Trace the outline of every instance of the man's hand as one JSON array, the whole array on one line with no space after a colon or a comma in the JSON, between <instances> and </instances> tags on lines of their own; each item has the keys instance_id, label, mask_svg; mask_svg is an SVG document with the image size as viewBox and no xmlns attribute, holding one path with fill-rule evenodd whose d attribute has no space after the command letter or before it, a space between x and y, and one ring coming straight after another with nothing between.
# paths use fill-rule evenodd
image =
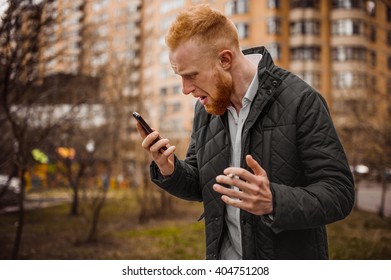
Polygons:
<instances>
[{"instance_id":1,"label":"man's hand","mask_svg":"<svg viewBox=\"0 0 391 280\"><path fill-rule=\"evenodd\" d=\"M216 179L219 184L215 184L212 188L217 192L222 194L222 200L227 204L239 208L256 215L261 215L272 214L273 210L272 194L270 188L270 183L267 175L264 169L253 159L251 155L246 155L246 161L248 165L252 170L254 174L242 168L230 167L224 170L224 175L217 176ZM238 187L239 190L224 187L220 184L225 184Z\"/></svg>"},{"instance_id":2,"label":"man's hand","mask_svg":"<svg viewBox=\"0 0 391 280\"><path fill-rule=\"evenodd\" d=\"M169 139L161 139L154 143L153 142L159 138L159 132L155 131L149 134L147 134L140 124L136 123L137 130L142 138L144 139L142 143L142 147L151 154L152 157L156 164L158 165L160 172L163 176L167 176L171 175L174 171L174 154L176 147L169 145ZM167 150L163 150L162 147L167 147Z\"/></svg>"}]
</instances>

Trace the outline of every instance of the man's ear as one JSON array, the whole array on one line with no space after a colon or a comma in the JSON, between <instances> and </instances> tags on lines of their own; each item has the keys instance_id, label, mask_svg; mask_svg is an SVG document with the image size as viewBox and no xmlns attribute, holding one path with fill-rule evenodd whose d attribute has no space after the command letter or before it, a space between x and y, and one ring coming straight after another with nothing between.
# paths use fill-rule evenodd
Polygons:
<instances>
[{"instance_id":1,"label":"man's ear","mask_svg":"<svg viewBox=\"0 0 391 280\"><path fill-rule=\"evenodd\" d=\"M219 56L219 62L222 67L224 70L228 70L230 69L232 65L233 53L229 50L224 50L220 52L218 58Z\"/></svg>"}]
</instances>

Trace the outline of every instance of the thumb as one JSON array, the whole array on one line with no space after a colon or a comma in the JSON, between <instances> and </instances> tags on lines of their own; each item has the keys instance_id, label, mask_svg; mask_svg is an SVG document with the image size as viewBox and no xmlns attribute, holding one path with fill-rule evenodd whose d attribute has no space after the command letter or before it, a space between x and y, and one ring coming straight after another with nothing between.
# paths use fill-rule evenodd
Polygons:
<instances>
[{"instance_id":1,"label":"thumb","mask_svg":"<svg viewBox=\"0 0 391 280\"><path fill-rule=\"evenodd\" d=\"M246 162L249 167L253 170L254 174L258 176L259 175L265 175L266 173L265 171L260 165L251 155L247 155L246 158Z\"/></svg>"}]
</instances>

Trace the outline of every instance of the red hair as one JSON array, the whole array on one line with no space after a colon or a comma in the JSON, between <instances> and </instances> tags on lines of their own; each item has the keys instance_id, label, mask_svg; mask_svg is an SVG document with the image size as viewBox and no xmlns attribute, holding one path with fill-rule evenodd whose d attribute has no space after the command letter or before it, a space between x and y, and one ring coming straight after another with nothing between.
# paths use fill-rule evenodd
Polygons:
<instances>
[{"instance_id":1,"label":"red hair","mask_svg":"<svg viewBox=\"0 0 391 280\"><path fill-rule=\"evenodd\" d=\"M179 45L189 40L195 40L200 46L204 45L217 53L222 48L237 49L235 50L240 51L238 35L236 27L225 15L218 11L210 8L208 4L203 4L199 5L193 6L187 10L182 11L177 17L171 26L166 36L166 44L171 51L178 49Z\"/></svg>"}]
</instances>

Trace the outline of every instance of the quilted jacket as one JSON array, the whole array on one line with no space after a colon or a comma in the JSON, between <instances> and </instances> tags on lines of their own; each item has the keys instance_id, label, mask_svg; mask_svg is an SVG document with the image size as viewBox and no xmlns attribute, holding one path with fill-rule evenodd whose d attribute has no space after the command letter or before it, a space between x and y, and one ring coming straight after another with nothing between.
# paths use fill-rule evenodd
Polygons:
<instances>
[{"instance_id":1,"label":"quilted jacket","mask_svg":"<svg viewBox=\"0 0 391 280\"><path fill-rule=\"evenodd\" d=\"M242 131L242 155L251 154L267 172L270 181L273 198L273 221L267 216L257 216L242 210L240 215L242 232L242 259L328 259L328 249L326 229L325 225L344 218L349 214L354 204L354 183L345 154L334 127L325 101L319 93L293 74L275 65L264 47L245 50L245 54L261 53L263 56L258 66L259 88L251 106L250 112ZM199 101L196 105L191 139L185 160L175 159L175 172L168 178L162 177L155 163L151 164L151 178L158 185L173 195L188 200L202 201L204 205L206 240L206 259L218 259L222 236L226 228L224 216L225 208L221 196L212 189L216 176L222 173L230 164L230 141L227 117L227 112L221 116L214 116L207 113ZM246 164L243 157L241 166L251 171Z\"/></svg>"}]
</instances>

